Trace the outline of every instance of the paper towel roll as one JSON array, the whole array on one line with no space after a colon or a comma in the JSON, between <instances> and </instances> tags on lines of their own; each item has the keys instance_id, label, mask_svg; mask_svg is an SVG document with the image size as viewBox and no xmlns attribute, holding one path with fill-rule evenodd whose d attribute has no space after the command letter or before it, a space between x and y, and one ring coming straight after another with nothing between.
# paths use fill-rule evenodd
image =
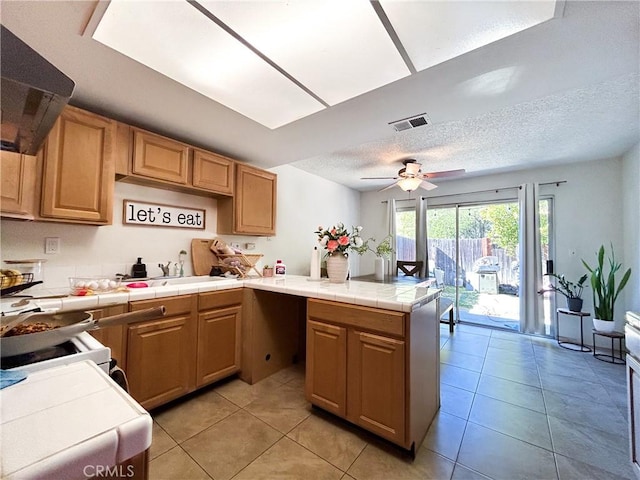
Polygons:
<instances>
[{"instance_id":1,"label":"paper towel roll","mask_svg":"<svg viewBox=\"0 0 640 480\"><path fill-rule=\"evenodd\" d=\"M313 280L319 280L321 276L321 254L320 250L315 246L311 253L310 270L310 278Z\"/></svg>"}]
</instances>

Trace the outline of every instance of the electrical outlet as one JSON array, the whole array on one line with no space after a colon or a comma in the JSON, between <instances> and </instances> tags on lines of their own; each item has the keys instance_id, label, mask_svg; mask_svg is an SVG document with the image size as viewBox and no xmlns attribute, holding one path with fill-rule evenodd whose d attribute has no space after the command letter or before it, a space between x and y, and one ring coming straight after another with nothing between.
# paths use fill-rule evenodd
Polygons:
<instances>
[{"instance_id":1,"label":"electrical outlet","mask_svg":"<svg viewBox=\"0 0 640 480\"><path fill-rule=\"evenodd\" d=\"M240 248L240 243L235 242L231 242L233 243L230 243L230 246L235 249L240 249L241 247Z\"/></svg>"},{"instance_id":2,"label":"electrical outlet","mask_svg":"<svg viewBox=\"0 0 640 480\"><path fill-rule=\"evenodd\" d=\"M58 237L46 237L45 240L45 254L59 254L60 252L60 238Z\"/></svg>"},{"instance_id":3,"label":"electrical outlet","mask_svg":"<svg viewBox=\"0 0 640 480\"><path fill-rule=\"evenodd\" d=\"M255 243L246 243L245 245L245 249L248 250L254 250L256 247Z\"/></svg>"}]
</instances>

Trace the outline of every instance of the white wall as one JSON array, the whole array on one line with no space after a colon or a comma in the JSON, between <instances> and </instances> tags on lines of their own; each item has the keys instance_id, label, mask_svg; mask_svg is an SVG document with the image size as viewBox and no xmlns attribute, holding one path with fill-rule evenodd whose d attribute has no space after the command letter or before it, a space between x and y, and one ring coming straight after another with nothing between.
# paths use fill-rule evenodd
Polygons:
<instances>
[{"instance_id":1,"label":"white wall","mask_svg":"<svg viewBox=\"0 0 640 480\"><path fill-rule=\"evenodd\" d=\"M622 176L623 180L623 209L624 231L624 250L625 268L632 268L632 275L628 284L624 291L626 303L626 309L640 312L640 142L623 156Z\"/></svg>"},{"instance_id":2,"label":"white wall","mask_svg":"<svg viewBox=\"0 0 640 480\"><path fill-rule=\"evenodd\" d=\"M158 262L177 261L180 249L189 252L185 266L185 275L191 275L190 246L191 238L212 238L216 236L217 204L215 199L116 182L113 225L100 227L42 222L25 222L2 219L1 224L1 260L12 259L45 258L44 276L45 286L49 288L67 286L69 276L111 275L130 272L131 265L141 256L150 276L161 275ZM359 216L359 193L353 190L289 166L283 166L272 169L278 176L277 237L252 237L222 236L227 242L256 243L255 253L264 253L263 263L275 263L275 259L282 259L291 274L309 274L310 251L316 244L314 232L319 225L343 221L346 225L357 224ZM206 230L191 230L174 228L122 225L122 207L124 199L147 201L206 210ZM61 237L61 253L57 255L44 255L44 237ZM354 276L358 266L354 265Z\"/></svg>"},{"instance_id":3,"label":"white wall","mask_svg":"<svg viewBox=\"0 0 640 480\"><path fill-rule=\"evenodd\" d=\"M439 188L429 192L421 191L422 195L428 197L428 204L470 200L490 200L506 193L488 193L480 195L467 195L468 193L490 189L511 187L528 182L544 183L566 180L566 185L541 187L541 194L552 194L555 199L555 239L556 243L555 270L571 278L577 278L586 272L581 259L594 264L596 250L603 244L608 248L613 243L617 258L629 267L629 261L624 260L629 250L638 249L639 237L629 241L629 248L625 248L623 229L623 177L622 159L618 158L528 170L516 172L438 182ZM386 233L385 214L386 204L380 202L389 198L403 199L416 197L415 191L409 196L398 188L383 192L367 192L362 194L361 203L362 207L361 218L362 224L373 236L382 238ZM627 306L624 298L617 304L616 315L619 330L621 326ZM373 269L373 260L363 257L361 269L363 274ZM592 295L590 289L585 290L585 309L592 311ZM574 328L574 332L568 331L567 336L579 337L579 330ZM635 205L636 225L638 203L629 202L629 210ZM452 194L463 194L458 197L440 198L436 197ZM585 324L585 335L589 335L590 329ZM574 256L569 255L569 251L576 251ZM563 323L562 330L565 336L565 327ZM633 213L629 212L627 216L631 217Z\"/></svg>"}]
</instances>

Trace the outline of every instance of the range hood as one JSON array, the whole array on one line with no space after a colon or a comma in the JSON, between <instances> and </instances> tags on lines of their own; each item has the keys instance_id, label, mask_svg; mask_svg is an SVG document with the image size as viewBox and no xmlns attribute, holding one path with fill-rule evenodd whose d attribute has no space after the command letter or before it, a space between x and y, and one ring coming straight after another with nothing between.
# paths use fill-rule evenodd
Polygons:
<instances>
[{"instance_id":1,"label":"range hood","mask_svg":"<svg viewBox=\"0 0 640 480\"><path fill-rule=\"evenodd\" d=\"M75 83L5 27L0 24L1 98L1 149L32 155L36 154L42 143L70 98L75 87Z\"/></svg>"}]
</instances>

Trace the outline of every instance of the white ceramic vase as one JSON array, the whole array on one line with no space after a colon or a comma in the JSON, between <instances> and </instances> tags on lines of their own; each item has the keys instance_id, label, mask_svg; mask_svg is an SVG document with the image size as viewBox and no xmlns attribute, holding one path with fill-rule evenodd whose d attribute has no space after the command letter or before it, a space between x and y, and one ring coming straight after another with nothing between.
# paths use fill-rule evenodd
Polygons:
<instances>
[{"instance_id":1,"label":"white ceramic vase","mask_svg":"<svg viewBox=\"0 0 640 480\"><path fill-rule=\"evenodd\" d=\"M347 277L349 268L348 259L346 255L339 253L329 254L326 263L327 269L327 273L330 283L344 283Z\"/></svg>"},{"instance_id":2,"label":"white ceramic vase","mask_svg":"<svg viewBox=\"0 0 640 480\"><path fill-rule=\"evenodd\" d=\"M615 322L613 321L603 320L595 318L593 318L593 323L595 330L603 332L613 332L615 327Z\"/></svg>"},{"instance_id":3,"label":"white ceramic vase","mask_svg":"<svg viewBox=\"0 0 640 480\"><path fill-rule=\"evenodd\" d=\"M384 258L380 257L376 257L375 259L374 268L374 276L375 280L379 280L380 281L384 280L385 268Z\"/></svg>"}]
</instances>

